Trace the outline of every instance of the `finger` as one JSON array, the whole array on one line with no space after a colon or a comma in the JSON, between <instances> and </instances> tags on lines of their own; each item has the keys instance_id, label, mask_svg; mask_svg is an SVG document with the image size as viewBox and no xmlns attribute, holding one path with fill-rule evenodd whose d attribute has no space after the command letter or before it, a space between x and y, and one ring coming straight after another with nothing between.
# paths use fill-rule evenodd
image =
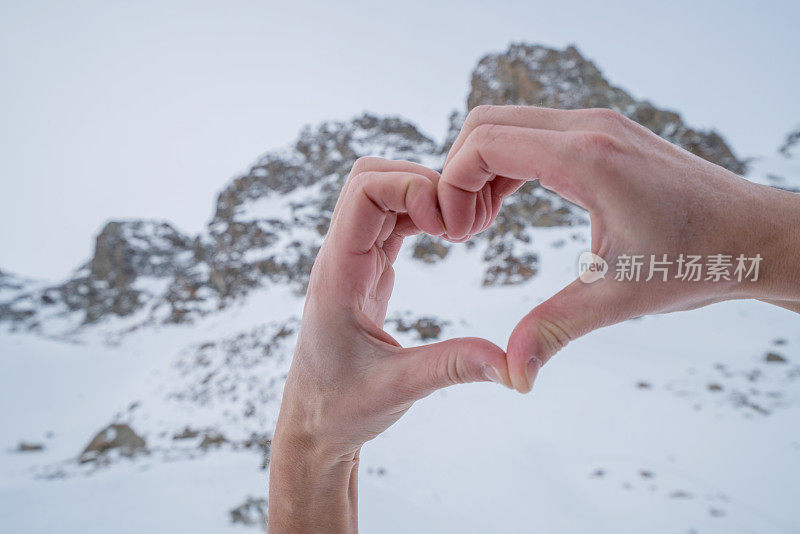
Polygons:
<instances>
[{"instance_id":1,"label":"finger","mask_svg":"<svg viewBox=\"0 0 800 534\"><path fill-rule=\"evenodd\" d=\"M562 110L532 106L519 106L515 105L503 106L482 105L474 108L470 111L456 139L450 149L444 166L446 168L450 161L460 149L473 130L483 125L491 124L522 127L537 129L559 131L572 131L576 130L605 132L611 134L618 132L623 128L628 128L637 124L613 110L605 108L599 108L572 110Z\"/></svg>"},{"instance_id":2,"label":"finger","mask_svg":"<svg viewBox=\"0 0 800 534\"><path fill-rule=\"evenodd\" d=\"M340 197L344 195L349 188L353 177L364 172L370 171L387 172L408 172L421 175L426 177L436 185L439 179L439 173L423 165L403 160L392 160L376 157L361 157L355 161L350 173L348 180L346 180L340 192ZM331 227L338 216L340 209L338 202L331 219Z\"/></svg>"},{"instance_id":3,"label":"finger","mask_svg":"<svg viewBox=\"0 0 800 534\"><path fill-rule=\"evenodd\" d=\"M353 177L348 192L338 200L342 205L339 219L331 232L331 236L341 248L355 254L362 254L370 250L378 240L387 217L394 217L398 214L407 214L418 228L432 235L441 235L443 228L438 218L438 209L435 186L428 178L421 175L405 172L381 172L367 171Z\"/></svg>"},{"instance_id":4,"label":"finger","mask_svg":"<svg viewBox=\"0 0 800 534\"><path fill-rule=\"evenodd\" d=\"M413 399L419 399L438 389L461 383L484 381L493 381L507 386L511 384L508 372L505 352L498 346L486 340L478 338L457 338L441 342L402 350L390 363L395 367L394 374L400 387Z\"/></svg>"},{"instance_id":5,"label":"finger","mask_svg":"<svg viewBox=\"0 0 800 534\"><path fill-rule=\"evenodd\" d=\"M555 354L571 341L596 329L630 318L632 315L622 313L628 307L623 303L624 295L613 282L603 280L590 284L585 283L577 279L558 293L532 310L520 321L511 334L508 345L508 364L513 387L523 393L530 391L540 368Z\"/></svg>"},{"instance_id":6,"label":"finger","mask_svg":"<svg viewBox=\"0 0 800 534\"><path fill-rule=\"evenodd\" d=\"M472 131L465 143L442 173L438 186L439 201L449 237L457 239L468 233L475 222L477 193L498 176L525 181L538 179L542 186L555 191L563 197L585 207L592 205L593 184L587 177L592 166L604 156L600 151L614 147L614 141L604 134L581 132L559 132L547 130L537 130L512 126L484 125ZM498 190L509 188L507 181Z\"/></svg>"},{"instance_id":7,"label":"finger","mask_svg":"<svg viewBox=\"0 0 800 534\"><path fill-rule=\"evenodd\" d=\"M352 177L347 191L340 195L338 216L330 230L324 246L326 250L325 261L332 261L334 266L332 271L338 273L337 288L347 293L354 291L363 296L367 282L382 271L389 259L385 253L375 250L375 254L369 254L387 231L387 219L403 218L403 233L413 233L417 228L433 235L442 235L443 228L438 210L435 186L428 177L406 172L383 172L367 171ZM386 237L387 241L396 232L392 231ZM390 245L400 247L394 241ZM381 266L375 262L385 262Z\"/></svg>"},{"instance_id":8,"label":"finger","mask_svg":"<svg viewBox=\"0 0 800 534\"><path fill-rule=\"evenodd\" d=\"M485 231L494 221L498 215L504 199L517 191L526 181L506 178L498 176L490 182L491 216L486 221L481 231Z\"/></svg>"}]
</instances>

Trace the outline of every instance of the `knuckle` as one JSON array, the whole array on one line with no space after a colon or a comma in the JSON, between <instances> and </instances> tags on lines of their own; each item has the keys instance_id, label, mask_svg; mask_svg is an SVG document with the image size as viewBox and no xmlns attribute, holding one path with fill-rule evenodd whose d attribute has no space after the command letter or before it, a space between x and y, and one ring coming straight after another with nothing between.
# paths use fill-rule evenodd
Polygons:
<instances>
[{"instance_id":1,"label":"knuckle","mask_svg":"<svg viewBox=\"0 0 800 534\"><path fill-rule=\"evenodd\" d=\"M489 121L493 114L496 106L484 104L474 107L468 114L464 124L471 126L475 126Z\"/></svg>"},{"instance_id":2,"label":"knuckle","mask_svg":"<svg viewBox=\"0 0 800 534\"><path fill-rule=\"evenodd\" d=\"M486 145L490 144L496 140L500 133L500 127L495 124L485 123L476 127L470 135L470 140L474 143L480 145Z\"/></svg>"},{"instance_id":3,"label":"knuckle","mask_svg":"<svg viewBox=\"0 0 800 534\"><path fill-rule=\"evenodd\" d=\"M373 181L377 173L374 171L365 170L351 175L349 179L349 183L348 194L359 194L364 191L368 184Z\"/></svg>"},{"instance_id":4,"label":"knuckle","mask_svg":"<svg viewBox=\"0 0 800 534\"><path fill-rule=\"evenodd\" d=\"M579 132L572 135L573 150L578 154L582 155L584 159L593 164L600 165L609 165L613 164L621 149L616 139L610 135L598 132Z\"/></svg>"},{"instance_id":5,"label":"knuckle","mask_svg":"<svg viewBox=\"0 0 800 534\"><path fill-rule=\"evenodd\" d=\"M630 127L632 121L616 110L608 108L592 108L585 111L592 122L597 124L604 131L616 132Z\"/></svg>"},{"instance_id":6,"label":"knuckle","mask_svg":"<svg viewBox=\"0 0 800 534\"><path fill-rule=\"evenodd\" d=\"M543 345L544 353L550 357L561 350L572 340L576 337L569 327L567 326L566 322L558 319L543 316L538 318L537 323L537 328L540 339Z\"/></svg>"},{"instance_id":7,"label":"knuckle","mask_svg":"<svg viewBox=\"0 0 800 534\"><path fill-rule=\"evenodd\" d=\"M364 156L357 159L353 165L350 175L352 177L367 171L376 169L385 160L382 158L371 156Z\"/></svg>"},{"instance_id":8,"label":"knuckle","mask_svg":"<svg viewBox=\"0 0 800 534\"><path fill-rule=\"evenodd\" d=\"M462 350L462 343L458 340L446 349L448 350L443 351L431 372L435 380L439 382L443 381L449 385L464 383L469 381L469 374L465 366L461 356Z\"/></svg>"}]
</instances>

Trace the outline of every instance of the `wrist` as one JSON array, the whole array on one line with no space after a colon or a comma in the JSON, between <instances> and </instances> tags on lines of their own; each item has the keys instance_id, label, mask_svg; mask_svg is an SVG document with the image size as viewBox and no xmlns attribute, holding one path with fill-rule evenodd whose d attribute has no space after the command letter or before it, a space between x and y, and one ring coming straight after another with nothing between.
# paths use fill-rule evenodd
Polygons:
<instances>
[{"instance_id":1,"label":"wrist","mask_svg":"<svg viewBox=\"0 0 800 534\"><path fill-rule=\"evenodd\" d=\"M360 448L346 449L335 446L335 440L322 435L315 410L311 410L308 402L294 403L291 386L287 384L283 403L273 439L270 462L268 522L270 532L357 532L357 474Z\"/></svg>"},{"instance_id":2,"label":"wrist","mask_svg":"<svg viewBox=\"0 0 800 534\"><path fill-rule=\"evenodd\" d=\"M306 435L296 434L290 429L278 427L272 445L270 463L268 524L270 532L357 532L357 478L359 451L354 451L349 457L332 455L310 443Z\"/></svg>"},{"instance_id":3,"label":"wrist","mask_svg":"<svg viewBox=\"0 0 800 534\"><path fill-rule=\"evenodd\" d=\"M768 301L780 301L786 303L800 303L800 264L797 260L800 245L800 195L766 186L753 184L755 193L749 211L752 220L744 222L753 230L747 233L751 236L746 251L741 251L750 257L761 256L757 281L745 280L737 284L737 298L755 298Z\"/></svg>"}]
</instances>

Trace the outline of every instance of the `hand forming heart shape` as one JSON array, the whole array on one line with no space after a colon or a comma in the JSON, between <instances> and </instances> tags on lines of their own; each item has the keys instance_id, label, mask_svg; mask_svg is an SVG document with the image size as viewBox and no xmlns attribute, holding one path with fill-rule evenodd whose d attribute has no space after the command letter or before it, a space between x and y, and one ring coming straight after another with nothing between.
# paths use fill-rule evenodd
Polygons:
<instances>
[{"instance_id":1,"label":"hand forming heart shape","mask_svg":"<svg viewBox=\"0 0 800 534\"><path fill-rule=\"evenodd\" d=\"M541 365L571 340L598 328L641 315L693 308L731 298L755 298L800 311L800 286L795 266L785 258L799 240L792 231L800 221L800 202L796 195L754 184L666 142L648 130L610 110L563 111L511 106L473 109L449 153L441 175L415 163L368 158L356 162L337 202L327 237L317 257L312 273L294 360L286 382L280 415L273 442L270 481L270 528L277 532L351 530L355 522L355 473L360 447L400 418L414 402L437 389L458 383L491 380L527 393ZM415 348L403 348L382 329L394 279L393 264L404 238L422 232L461 242L492 224L504 200L529 179L590 211L593 253L616 267L615 274L587 284L578 279L524 317L511 334L507 353L489 341L473 338L455 339ZM707 273L695 277L691 257L708 259ZM755 273L739 267L757 258ZM285 499L302 494L302 503Z\"/></svg>"}]
</instances>

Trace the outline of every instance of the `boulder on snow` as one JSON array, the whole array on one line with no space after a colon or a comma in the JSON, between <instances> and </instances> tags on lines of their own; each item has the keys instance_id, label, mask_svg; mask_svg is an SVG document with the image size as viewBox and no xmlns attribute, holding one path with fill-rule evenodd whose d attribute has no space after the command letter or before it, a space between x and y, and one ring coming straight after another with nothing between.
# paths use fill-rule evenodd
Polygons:
<instances>
[{"instance_id":1,"label":"boulder on snow","mask_svg":"<svg viewBox=\"0 0 800 534\"><path fill-rule=\"evenodd\" d=\"M122 456L131 457L146 451L146 443L144 439L138 435L127 424L122 423L118 424L112 424L100 431L91 441L81 454L79 458L80 463L94 462L109 451L114 450L118 451Z\"/></svg>"}]
</instances>

